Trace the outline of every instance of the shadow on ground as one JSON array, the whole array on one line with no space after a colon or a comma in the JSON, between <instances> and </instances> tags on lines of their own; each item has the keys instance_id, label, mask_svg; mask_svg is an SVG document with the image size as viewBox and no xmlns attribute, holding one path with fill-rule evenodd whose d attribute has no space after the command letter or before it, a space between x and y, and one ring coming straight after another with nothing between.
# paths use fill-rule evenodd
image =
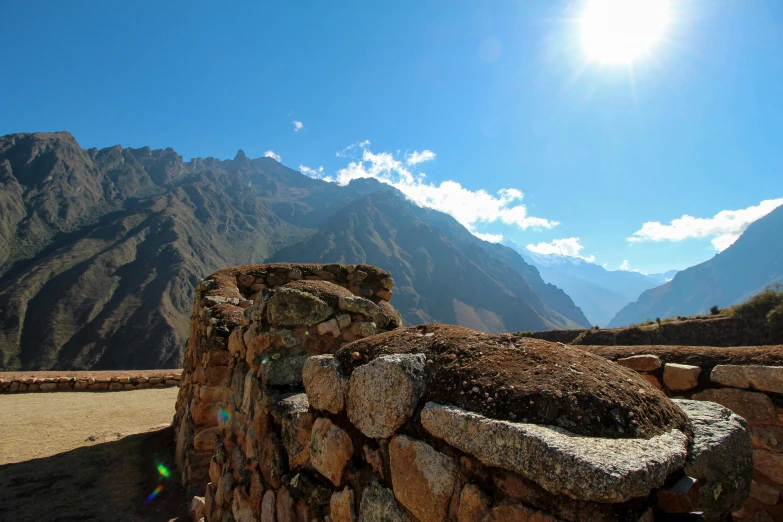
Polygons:
<instances>
[{"instance_id":1,"label":"shadow on ground","mask_svg":"<svg viewBox=\"0 0 783 522\"><path fill-rule=\"evenodd\" d=\"M174 449L173 445L174 437L170 427L160 430L128 436L118 440L79 448L53 456L0 466L0 520L27 521L153 521L188 520L183 491L173 459ZM160 483L164 488L149 503L144 502ZM171 471L169 478L163 477L157 468L160 463Z\"/></svg>"}]
</instances>

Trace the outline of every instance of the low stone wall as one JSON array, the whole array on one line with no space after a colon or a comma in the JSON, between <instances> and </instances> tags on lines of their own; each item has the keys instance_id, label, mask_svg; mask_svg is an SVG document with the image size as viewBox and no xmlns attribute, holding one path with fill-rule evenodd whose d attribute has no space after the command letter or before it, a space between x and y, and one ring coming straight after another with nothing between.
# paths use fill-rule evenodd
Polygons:
<instances>
[{"instance_id":1,"label":"low stone wall","mask_svg":"<svg viewBox=\"0 0 783 522\"><path fill-rule=\"evenodd\" d=\"M597 329L559 330L525 333L526 336L556 342L578 345L615 345L619 346L640 345L674 345L724 347L771 345L782 343L781 333L771 331L765 323L748 321L739 317L730 317L718 316L698 319L677 320L648 325L606 329Z\"/></svg>"},{"instance_id":2,"label":"low stone wall","mask_svg":"<svg viewBox=\"0 0 783 522\"><path fill-rule=\"evenodd\" d=\"M94 372L76 372L69 374L64 372L60 375L34 376L21 376L0 377L0 393L18 393L41 392L70 391L116 391L155 388L161 388L179 386L180 382L181 370L170 370L165 373L156 372L151 375L144 375L142 371L138 376L121 371L121 375L112 375L112 372L99 372L99 376Z\"/></svg>"},{"instance_id":3,"label":"low stone wall","mask_svg":"<svg viewBox=\"0 0 783 522\"><path fill-rule=\"evenodd\" d=\"M669 396L715 402L728 408L745 419L750 427L753 448L754 476L750 496L744 508L735 514L736 520L783 520L783 420L783 347L754 347L732 348L649 346L585 346L580 348L605 357L639 373L649 382Z\"/></svg>"},{"instance_id":4,"label":"low stone wall","mask_svg":"<svg viewBox=\"0 0 783 522\"><path fill-rule=\"evenodd\" d=\"M176 459L185 485L202 495L207 482L210 461L215 451L215 436L220 430L219 419L234 415L236 407L230 397L250 400L259 388L270 387L287 388L301 383L301 371L305 360L311 355L334 352L348 342L399 327L401 323L400 315L389 304L394 283L389 273L369 265L276 264L235 267L219 271L200 282L196 293L190 334L183 362L182 388L178 398L174 423L177 433Z\"/></svg>"}]
</instances>

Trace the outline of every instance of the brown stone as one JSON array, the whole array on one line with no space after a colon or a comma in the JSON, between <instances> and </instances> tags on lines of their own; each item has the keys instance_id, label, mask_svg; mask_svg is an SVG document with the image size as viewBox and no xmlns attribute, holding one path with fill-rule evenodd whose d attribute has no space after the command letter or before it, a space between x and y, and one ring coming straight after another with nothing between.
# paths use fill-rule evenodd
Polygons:
<instances>
[{"instance_id":1,"label":"brown stone","mask_svg":"<svg viewBox=\"0 0 783 522\"><path fill-rule=\"evenodd\" d=\"M336 319L333 318L326 321L322 322L317 325L317 333L322 336L327 335L335 338L340 336L340 329L338 323Z\"/></svg>"},{"instance_id":2,"label":"brown stone","mask_svg":"<svg viewBox=\"0 0 783 522\"><path fill-rule=\"evenodd\" d=\"M109 383L109 390L119 390L123 389L123 384L122 384L118 382L113 382ZM59 385L63 385L67 383L59 383L58 386L59 388Z\"/></svg>"},{"instance_id":3,"label":"brown stone","mask_svg":"<svg viewBox=\"0 0 783 522\"><path fill-rule=\"evenodd\" d=\"M364 445L363 449L366 462L368 463L379 476L382 480L385 474L384 472L383 459L380 450L371 449L368 445Z\"/></svg>"},{"instance_id":4,"label":"brown stone","mask_svg":"<svg viewBox=\"0 0 783 522\"><path fill-rule=\"evenodd\" d=\"M149 378L145 376L140 376L138 377L137 378L137 383L147 383L149 382Z\"/></svg>"},{"instance_id":5,"label":"brown stone","mask_svg":"<svg viewBox=\"0 0 783 522\"><path fill-rule=\"evenodd\" d=\"M302 377L309 404L315 409L328 411L334 414L338 414L342 412L345 406L345 398L348 387L348 380L344 375L339 361L331 355L319 355L307 359L304 364L302 372Z\"/></svg>"},{"instance_id":6,"label":"brown stone","mask_svg":"<svg viewBox=\"0 0 783 522\"><path fill-rule=\"evenodd\" d=\"M762 474L771 480L783 485L783 453L774 452L761 449L753 449L753 456L754 470Z\"/></svg>"},{"instance_id":7,"label":"brown stone","mask_svg":"<svg viewBox=\"0 0 783 522\"><path fill-rule=\"evenodd\" d=\"M195 435L193 441L193 446L196 451L211 451L215 449L215 437L219 432L220 428L217 426L199 430Z\"/></svg>"},{"instance_id":8,"label":"brown stone","mask_svg":"<svg viewBox=\"0 0 783 522\"><path fill-rule=\"evenodd\" d=\"M506 503L498 506L489 511L486 516L482 519L482 522L561 522L556 518L536 510L517 504Z\"/></svg>"},{"instance_id":9,"label":"brown stone","mask_svg":"<svg viewBox=\"0 0 783 522\"><path fill-rule=\"evenodd\" d=\"M217 461L214 454L210 460L209 470L209 474L210 482L217 484L222 474L222 470L221 466Z\"/></svg>"},{"instance_id":10,"label":"brown stone","mask_svg":"<svg viewBox=\"0 0 783 522\"><path fill-rule=\"evenodd\" d=\"M738 415L749 421L763 420L777 417L774 405L770 397L762 393L739 390L731 388L723 388L721 389L710 389L697 393L692 396L693 400L698 400L715 402L731 410Z\"/></svg>"},{"instance_id":11,"label":"brown stone","mask_svg":"<svg viewBox=\"0 0 783 522\"><path fill-rule=\"evenodd\" d=\"M638 355L620 359L615 362L623 366L638 372L650 372L659 369L663 363L659 357L654 355Z\"/></svg>"},{"instance_id":12,"label":"brown stone","mask_svg":"<svg viewBox=\"0 0 783 522\"><path fill-rule=\"evenodd\" d=\"M640 376L653 386L659 390L663 390L663 387L660 381L655 375L645 374L640 374Z\"/></svg>"},{"instance_id":13,"label":"brown stone","mask_svg":"<svg viewBox=\"0 0 783 522\"><path fill-rule=\"evenodd\" d=\"M777 451L783 451L783 426L752 426L750 430L752 442L754 447Z\"/></svg>"},{"instance_id":14,"label":"brown stone","mask_svg":"<svg viewBox=\"0 0 783 522\"><path fill-rule=\"evenodd\" d=\"M241 328L235 328L229 336L228 341L228 351L232 356L237 357L244 359L246 355L246 347L243 338L243 332Z\"/></svg>"},{"instance_id":15,"label":"brown stone","mask_svg":"<svg viewBox=\"0 0 783 522\"><path fill-rule=\"evenodd\" d=\"M402 435L397 435L391 439L389 446L390 465L394 495L400 503L416 516L422 522L440 522L446 519L450 499L456 483L456 465L450 457L436 450L424 442Z\"/></svg>"},{"instance_id":16,"label":"brown stone","mask_svg":"<svg viewBox=\"0 0 783 522\"><path fill-rule=\"evenodd\" d=\"M331 496L330 505L330 510L332 522L356 522L355 493L349 486L339 492L335 491Z\"/></svg>"},{"instance_id":17,"label":"brown stone","mask_svg":"<svg viewBox=\"0 0 783 522\"><path fill-rule=\"evenodd\" d=\"M283 486L277 491L276 500L276 506L277 522L297 522L296 513L294 507L294 502L290 495L287 487Z\"/></svg>"},{"instance_id":18,"label":"brown stone","mask_svg":"<svg viewBox=\"0 0 783 522\"><path fill-rule=\"evenodd\" d=\"M74 383L74 390L83 390L87 388L87 382L85 381L76 381L78 382Z\"/></svg>"},{"instance_id":19,"label":"brown stone","mask_svg":"<svg viewBox=\"0 0 783 522\"><path fill-rule=\"evenodd\" d=\"M191 410L191 413L193 421L197 426L216 426L218 423L218 415L222 405L219 403L211 402L203 400L198 400L196 407Z\"/></svg>"},{"instance_id":20,"label":"brown stone","mask_svg":"<svg viewBox=\"0 0 783 522\"><path fill-rule=\"evenodd\" d=\"M776 505L780 498L780 490L774 487L759 483L754 480L751 485L750 496L768 505Z\"/></svg>"},{"instance_id":21,"label":"brown stone","mask_svg":"<svg viewBox=\"0 0 783 522\"><path fill-rule=\"evenodd\" d=\"M670 514L683 513L689 513L697 510L699 503L699 489L696 480L687 476L683 476L676 482L668 487L658 490L657 495L658 507L665 512Z\"/></svg>"},{"instance_id":22,"label":"brown stone","mask_svg":"<svg viewBox=\"0 0 783 522\"><path fill-rule=\"evenodd\" d=\"M204 497L194 496L191 500L189 507L189 513L191 517L191 520L196 521L200 520L201 518L205 516L205 501Z\"/></svg>"},{"instance_id":23,"label":"brown stone","mask_svg":"<svg viewBox=\"0 0 783 522\"><path fill-rule=\"evenodd\" d=\"M460 495L460 499L458 517L458 522L469 522L480 521L491 507L491 499L477 486L473 484L466 484Z\"/></svg>"},{"instance_id":24,"label":"brown stone","mask_svg":"<svg viewBox=\"0 0 783 522\"><path fill-rule=\"evenodd\" d=\"M712 369L710 376L711 381L722 386L738 388L750 388L750 383L745 373L745 367L737 365L717 365Z\"/></svg>"},{"instance_id":25,"label":"brown stone","mask_svg":"<svg viewBox=\"0 0 783 522\"><path fill-rule=\"evenodd\" d=\"M130 383L125 383L122 385L124 390L132 390L136 388L136 387L134 384Z\"/></svg>"},{"instance_id":26,"label":"brown stone","mask_svg":"<svg viewBox=\"0 0 783 522\"><path fill-rule=\"evenodd\" d=\"M230 368L227 366L215 366L207 368L204 372L205 376L205 383L209 385L224 385L230 373ZM151 378L150 382L154 384L152 380L156 378ZM162 379L161 379L156 382L162 382Z\"/></svg>"},{"instance_id":27,"label":"brown stone","mask_svg":"<svg viewBox=\"0 0 783 522\"><path fill-rule=\"evenodd\" d=\"M204 401L211 402L223 402L225 399L227 388L220 386L201 386L199 390L199 398Z\"/></svg>"},{"instance_id":28,"label":"brown stone","mask_svg":"<svg viewBox=\"0 0 783 522\"><path fill-rule=\"evenodd\" d=\"M711 380L721 385L739 388L752 388L763 391L777 393L783 393L783 366L743 365L718 365L713 370L711 374Z\"/></svg>"},{"instance_id":29,"label":"brown stone","mask_svg":"<svg viewBox=\"0 0 783 522\"><path fill-rule=\"evenodd\" d=\"M233 501L231 507L233 518L235 522L255 522L256 519L253 513L252 506L250 500L242 487L236 487L233 492Z\"/></svg>"},{"instance_id":30,"label":"brown stone","mask_svg":"<svg viewBox=\"0 0 783 522\"><path fill-rule=\"evenodd\" d=\"M273 488L278 489L281 484L281 478L285 471L284 466L284 459L285 451L279 437L273 432L269 432L263 440L261 450L259 466L265 482Z\"/></svg>"},{"instance_id":31,"label":"brown stone","mask_svg":"<svg viewBox=\"0 0 783 522\"><path fill-rule=\"evenodd\" d=\"M163 382L164 379L161 377L152 377L149 379L149 383L155 385L153 384L158 384Z\"/></svg>"},{"instance_id":32,"label":"brown stone","mask_svg":"<svg viewBox=\"0 0 783 522\"><path fill-rule=\"evenodd\" d=\"M664 366L663 381L665 386L671 390L688 390L694 388L698 385L698 378L702 368L695 366L672 363L668 363Z\"/></svg>"},{"instance_id":33,"label":"brown stone","mask_svg":"<svg viewBox=\"0 0 783 522\"><path fill-rule=\"evenodd\" d=\"M353 454L353 445L349 436L345 431L333 424L328 418L318 418L313 425L312 430L310 448L310 460L313 467L336 486L340 485L345 467Z\"/></svg>"},{"instance_id":34,"label":"brown stone","mask_svg":"<svg viewBox=\"0 0 783 522\"><path fill-rule=\"evenodd\" d=\"M271 490L267 490L264 495L261 505L261 522L276 522L276 506L275 493Z\"/></svg>"},{"instance_id":35,"label":"brown stone","mask_svg":"<svg viewBox=\"0 0 783 522\"><path fill-rule=\"evenodd\" d=\"M255 280L255 276L248 274L240 274L237 278L237 283L239 286L250 287L254 284Z\"/></svg>"}]
</instances>

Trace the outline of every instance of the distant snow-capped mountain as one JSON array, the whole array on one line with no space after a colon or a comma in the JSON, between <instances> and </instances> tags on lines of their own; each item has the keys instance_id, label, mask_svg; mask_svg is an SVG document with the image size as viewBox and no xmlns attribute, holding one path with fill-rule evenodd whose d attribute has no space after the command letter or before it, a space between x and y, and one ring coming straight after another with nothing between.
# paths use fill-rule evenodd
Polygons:
<instances>
[{"instance_id":1,"label":"distant snow-capped mountain","mask_svg":"<svg viewBox=\"0 0 783 522\"><path fill-rule=\"evenodd\" d=\"M555 254L539 254L506 239L503 244L515 250L528 262L536 267L545 281L563 289L581 309L593 325L606 326L616 313L630 303L636 301L642 292L665 283L673 278L676 270L669 271L659 274L644 275L638 272L619 270L607 270L601 266L578 257Z\"/></svg>"}]
</instances>

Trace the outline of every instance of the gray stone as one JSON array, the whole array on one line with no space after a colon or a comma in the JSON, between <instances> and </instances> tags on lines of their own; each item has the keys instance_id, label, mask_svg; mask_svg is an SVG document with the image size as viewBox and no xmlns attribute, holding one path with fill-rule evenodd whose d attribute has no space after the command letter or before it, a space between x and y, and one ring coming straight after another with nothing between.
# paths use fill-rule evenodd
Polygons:
<instances>
[{"instance_id":1,"label":"gray stone","mask_svg":"<svg viewBox=\"0 0 783 522\"><path fill-rule=\"evenodd\" d=\"M728 386L738 388L752 388L763 391L777 393L783 393L783 366L743 365L718 365L713 370L711 374L711 380L724 386Z\"/></svg>"},{"instance_id":2,"label":"gray stone","mask_svg":"<svg viewBox=\"0 0 783 522\"><path fill-rule=\"evenodd\" d=\"M712 369L710 376L711 381L722 386L737 388L750 388L750 383L746 375L745 376L744 366L736 365L717 365Z\"/></svg>"},{"instance_id":3,"label":"gray stone","mask_svg":"<svg viewBox=\"0 0 783 522\"><path fill-rule=\"evenodd\" d=\"M291 288L281 287L275 289L274 293L267 305L267 319L271 324L285 326L308 326L317 324L327 319L332 313L332 308L325 302L312 294Z\"/></svg>"},{"instance_id":4,"label":"gray stone","mask_svg":"<svg viewBox=\"0 0 783 522\"><path fill-rule=\"evenodd\" d=\"M750 435L745 420L721 405L710 402L674 399L674 401L688 416L693 426L694 436L685 467L686 474L698 480L701 495L700 508L704 513L705 520L721 520L744 505L750 491L753 472L753 463Z\"/></svg>"},{"instance_id":5,"label":"gray stone","mask_svg":"<svg viewBox=\"0 0 783 522\"><path fill-rule=\"evenodd\" d=\"M265 386L276 386L293 385L302 383L302 369L308 357L307 353L301 355L293 355L281 356L275 359L270 356L262 366L262 378Z\"/></svg>"},{"instance_id":6,"label":"gray stone","mask_svg":"<svg viewBox=\"0 0 783 522\"><path fill-rule=\"evenodd\" d=\"M276 518L276 502L275 495L273 490L267 490L264 494L261 506L261 522L275 522Z\"/></svg>"},{"instance_id":7,"label":"gray stone","mask_svg":"<svg viewBox=\"0 0 783 522\"><path fill-rule=\"evenodd\" d=\"M370 317L379 312L378 306L370 300L356 296L345 296L339 298L338 305L339 308L346 311L365 315Z\"/></svg>"},{"instance_id":8,"label":"gray stone","mask_svg":"<svg viewBox=\"0 0 783 522\"><path fill-rule=\"evenodd\" d=\"M596 438L577 435L561 428L496 420L452 406L443 406L429 401L421 412L421 424L428 432L455 447L476 457L486 465L495 466L515 472L535 482L552 494L561 494L580 500L615 503L624 502L632 498L645 496L654 488L661 486L669 474L683 466L687 455L687 437L677 429L650 439L618 439Z\"/></svg>"},{"instance_id":9,"label":"gray stone","mask_svg":"<svg viewBox=\"0 0 783 522\"><path fill-rule=\"evenodd\" d=\"M355 370L350 377L347 406L347 413L350 420L365 436L375 438L388 438L410 419L424 390L425 355L421 354L396 354L379 357Z\"/></svg>"},{"instance_id":10,"label":"gray stone","mask_svg":"<svg viewBox=\"0 0 783 522\"><path fill-rule=\"evenodd\" d=\"M368 337L376 333L377 327L374 322L359 322L354 325L354 330L357 335L361 337Z\"/></svg>"},{"instance_id":11,"label":"gray stone","mask_svg":"<svg viewBox=\"0 0 783 522\"><path fill-rule=\"evenodd\" d=\"M305 361L302 372L302 378L310 405L315 409L328 411L333 414L338 414L342 412L345 406L345 398L348 388L348 379L344 376L340 362L332 355L311 356Z\"/></svg>"},{"instance_id":12,"label":"gray stone","mask_svg":"<svg viewBox=\"0 0 783 522\"><path fill-rule=\"evenodd\" d=\"M359 511L359 522L413 522L411 518L406 514L396 501L392 492L388 489L380 485L376 481L367 486L362 494Z\"/></svg>"}]
</instances>

